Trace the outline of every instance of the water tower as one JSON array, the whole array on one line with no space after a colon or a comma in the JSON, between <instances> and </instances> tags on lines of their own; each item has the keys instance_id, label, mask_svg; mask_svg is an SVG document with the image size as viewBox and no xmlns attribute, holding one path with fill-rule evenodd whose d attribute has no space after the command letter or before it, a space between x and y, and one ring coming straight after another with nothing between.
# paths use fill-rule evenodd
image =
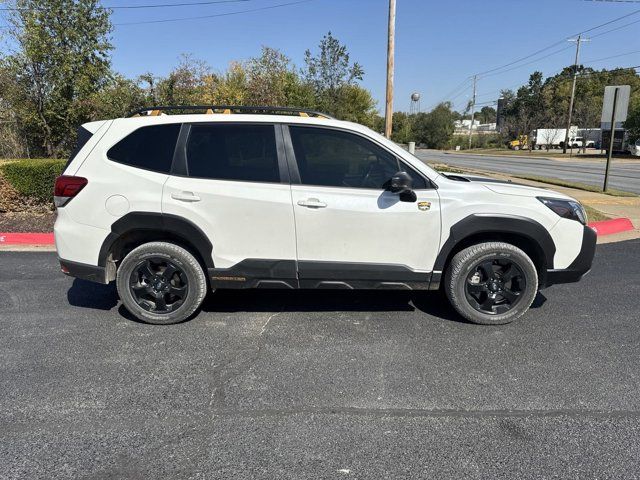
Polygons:
<instances>
[{"instance_id":1,"label":"water tower","mask_svg":"<svg viewBox=\"0 0 640 480\"><path fill-rule=\"evenodd\" d=\"M410 113L411 115L419 113L421 109L420 104L420 94L416 92L415 92L411 94Z\"/></svg>"}]
</instances>

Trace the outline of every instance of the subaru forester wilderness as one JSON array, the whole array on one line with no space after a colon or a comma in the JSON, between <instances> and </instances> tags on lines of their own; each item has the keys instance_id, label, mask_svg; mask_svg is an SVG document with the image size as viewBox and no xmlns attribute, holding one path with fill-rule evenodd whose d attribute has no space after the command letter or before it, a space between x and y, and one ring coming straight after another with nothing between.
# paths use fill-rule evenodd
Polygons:
<instances>
[{"instance_id":1,"label":"subaru forester wilderness","mask_svg":"<svg viewBox=\"0 0 640 480\"><path fill-rule=\"evenodd\" d=\"M210 106L152 107L130 117L87 123L80 128L78 148L54 188L58 213L54 236L63 273L102 284L114 281L123 304L137 319L154 324L170 324L189 319L198 309L209 289L273 288L296 289L443 289L456 311L467 320L482 324L506 324L527 312L539 289L557 283L578 281L590 270L597 236L586 224L586 213L577 201L560 193L481 178L438 173L394 143L363 126L312 112L278 108Z\"/></svg>"}]
</instances>

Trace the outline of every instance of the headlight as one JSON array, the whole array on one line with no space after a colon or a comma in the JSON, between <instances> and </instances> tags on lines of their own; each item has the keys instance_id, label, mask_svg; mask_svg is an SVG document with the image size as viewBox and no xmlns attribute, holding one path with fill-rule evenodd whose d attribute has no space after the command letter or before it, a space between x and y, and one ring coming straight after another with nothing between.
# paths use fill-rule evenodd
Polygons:
<instances>
[{"instance_id":1,"label":"headlight","mask_svg":"<svg viewBox=\"0 0 640 480\"><path fill-rule=\"evenodd\" d=\"M561 217L577 221L584 225L587 225L587 216L585 211L581 204L577 201L560 199L555 198L537 197L537 199Z\"/></svg>"}]
</instances>

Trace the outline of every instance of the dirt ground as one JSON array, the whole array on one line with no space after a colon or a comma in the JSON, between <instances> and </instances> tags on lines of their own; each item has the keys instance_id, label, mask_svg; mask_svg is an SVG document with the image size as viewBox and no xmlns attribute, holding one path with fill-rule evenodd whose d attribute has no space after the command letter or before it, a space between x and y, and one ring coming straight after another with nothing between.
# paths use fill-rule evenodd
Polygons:
<instances>
[{"instance_id":1,"label":"dirt ground","mask_svg":"<svg viewBox=\"0 0 640 480\"><path fill-rule=\"evenodd\" d=\"M0 213L0 232L10 233L23 232L52 232L56 216L56 212L52 211L50 212L42 212L38 213L24 212Z\"/></svg>"}]
</instances>

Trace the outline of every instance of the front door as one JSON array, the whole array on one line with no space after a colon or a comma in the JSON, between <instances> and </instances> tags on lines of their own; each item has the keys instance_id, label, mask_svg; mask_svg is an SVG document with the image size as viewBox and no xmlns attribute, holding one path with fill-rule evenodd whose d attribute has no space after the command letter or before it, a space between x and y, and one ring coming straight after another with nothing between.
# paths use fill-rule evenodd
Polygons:
<instances>
[{"instance_id":1,"label":"front door","mask_svg":"<svg viewBox=\"0 0 640 480\"><path fill-rule=\"evenodd\" d=\"M396 283L406 285L428 281L439 248L440 230L440 212L438 195L426 178L398 159L395 155L363 136L336 129L290 125L288 129L297 171L292 182L292 198L295 215L298 267L301 286L313 288L319 286L374 287L382 283ZM417 199L413 201L386 190L387 183L397 171L405 171L412 176Z\"/></svg>"},{"instance_id":2,"label":"front door","mask_svg":"<svg viewBox=\"0 0 640 480\"><path fill-rule=\"evenodd\" d=\"M191 221L205 233L213 245L212 259L215 269L209 271L213 288L241 288L261 286L283 286L296 287L296 253L294 222L288 175L282 150L280 127L266 124L220 123L186 125L188 132L178 147L184 149L175 156L183 162L181 175L172 175L164 186L162 207L164 214L176 215Z\"/></svg>"}]
</instances>

